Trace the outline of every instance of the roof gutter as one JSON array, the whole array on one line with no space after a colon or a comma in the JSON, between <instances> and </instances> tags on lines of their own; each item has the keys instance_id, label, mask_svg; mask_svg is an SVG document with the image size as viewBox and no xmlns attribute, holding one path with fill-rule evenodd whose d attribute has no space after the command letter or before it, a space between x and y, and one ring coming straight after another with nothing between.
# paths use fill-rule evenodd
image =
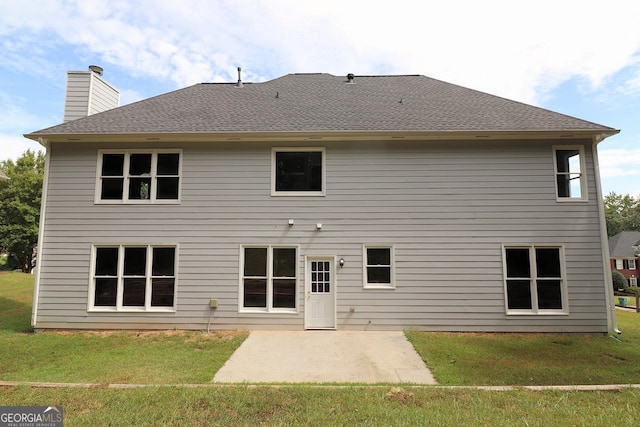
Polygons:
<instances>
[{"instance_id":1,"label":"roof gutter","mask_svg":"<svg viewBox=\"0 0 640 427\"><path fill-rule=\"evenodd\" d=\"M272 142L337 141L364 141L362 142L403 140L410 141L427 141L460 140L468 141L540 139L549 140L567 140L605 138L620 132L614 129L610 131L596 130L507 130L462 130L446 131L386 130L360 130L293 131L252 132L242 131L237 132L229 131L170 132L160 133L156 132L118 133L40 133L24 134L25 137L37 141L43 138L52 142L173 142L230 142L237 141L260 142Z\"/></svg>"},{"instance_id":2,"label":"roof gutter","mask_svg":"<svg viewBox=\"0 0 640 427\"><path fill-rule=\"evenodd\" d=\"M45 149L45 164L42 191L38 236L35 279L31 325L34 329L37 324L37 320L39 301L39 295L41 271L42 262L44 250L43 241L44 243L44 229L46 214L48 191L48 186L50 166L50 144L43 138L39 138L38 141Z\"/></svg>"},{"instance_id":3,"label":"roof gutter","mask_svg":"<svg viewBox=\"0 0 640 427\"><path fill-rule=\"evenodd\" d=\"M618 328L615 307L612 276L605 215L604 204L604 199L601 182L599 160L597 149L597 145L610 135L606 134L601 134L593 138L592 152L596 185L597 201L598 205L602 259L604 270L605 299L607 307L607 326L609 331L613 330L617 335L622 333Z\"/></svg>"}]
</instances>

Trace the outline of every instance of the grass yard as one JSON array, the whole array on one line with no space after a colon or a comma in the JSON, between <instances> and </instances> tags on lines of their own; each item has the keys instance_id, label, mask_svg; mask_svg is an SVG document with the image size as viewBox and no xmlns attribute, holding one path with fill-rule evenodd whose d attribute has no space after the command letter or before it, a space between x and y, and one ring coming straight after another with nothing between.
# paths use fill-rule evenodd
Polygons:
<instances>
[{"instance_id":1,"label":"grass yard","mask_svg":"<svg viewBox=\"0 0 640 427\"><path fill-rule=\"evenodd\" d=\"M202 332L47 332L36 334L30 332L31 303L33 288L33 276L21 273L0 273L0 374L0 380L22 381L156 384L209 383L217 371L247 336L247 332L216 332L209 334Z\"/></svg>"},{"instance_id":2,"label":"grass yard","mask_svg":"<svg viewBox=\"0 0 640 427\"><path fill-rule=\"evenodd\" d=\"M65 426L257 426L296 426L300 425L321 426L484 426L607 426L638 426L637 402L640 398L640 390L628 390L617 392L566 392L556 391L534 392L521 390L505 392L474 390L454 390L431 387L408 389L357 387L342 388L278 387L231 387L194 388L176 387L152 387L120 390L108 389L38 389L26 387L0 388L0 405L63 405Z\"/></svg>"},{"instance_id":3,"label":"grass yard","mask_svg":"<svg viewBox=\"0 0 640 427\"><path fill-rule=\"evenodd\" d=\"M425 361L441 385L559 385L582 384L619 384L640 383L640 314L629 311L617 310L618 327L623 333L616 339L602 335L570 334L500 334L407 332L407 337Z\"/></svg>"},{"instance_id":4,"label":"grass yard","mask_svg":"<svg viewBox=\"0 0 640 427\"><path fill-rule=\"evenodd\" d=\"M106 387L107 383L209 383L214 374L246 337L246 333L160 332L47 332L33 335L29 329L33 283L33 276L15 273L0 273L0 379L18 381L89 382L106 385L89 388L70 388L0 387L0 406L21 405L63 405L65 426L127 425L135 426L184 425L310 425L541 426L637 426L640 415L637 404L640 399L640 389L604 392L548 391L492 391L460 388L424 387L342 387L282 386L278 387L210 386L199 388L172 386L115 389ZM411 332L407 334L441 384L510 385L640 383L640 314L619 311L620 341L605 336L545 334L460 334Z\"/></svg>"}]
</instances>

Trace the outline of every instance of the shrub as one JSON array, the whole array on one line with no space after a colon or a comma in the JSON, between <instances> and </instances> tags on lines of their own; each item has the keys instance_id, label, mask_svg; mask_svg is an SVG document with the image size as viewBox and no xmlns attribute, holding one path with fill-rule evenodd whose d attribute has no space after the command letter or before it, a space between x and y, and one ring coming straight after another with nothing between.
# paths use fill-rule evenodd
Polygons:
<instances>
[{"instance_id":1,"label":"shrub","mask_svg":"<svg viewBox=\"0 0 640 427\"><path fill-rule=\"evenodd\" d=\"M636 287L638 286L634 287L626 287L624 288L624 292L629 294L638 295L640 294L640 287Z\"/></svg>"},{"instance_id":2,"label":"shrub","mask_svg":"<svg viewBox=\"0 0 640 427\"><path fill-rule=\"evenodd\" d=\"M612 273L613 288L617 291L621 291L626 287L628 286L627 281L623 274L618 271L614 270Z\"/></svg>"}]
</instances>

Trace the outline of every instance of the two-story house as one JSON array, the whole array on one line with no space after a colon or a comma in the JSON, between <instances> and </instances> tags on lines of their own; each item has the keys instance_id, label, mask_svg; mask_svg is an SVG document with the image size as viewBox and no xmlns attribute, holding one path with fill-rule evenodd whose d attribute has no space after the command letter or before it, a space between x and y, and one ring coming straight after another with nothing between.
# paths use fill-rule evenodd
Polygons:
<instances>
[{"instance_id":1,"label":"two-story house","mask_svg":"<svg viewBox=\"0 0 640 427\"><path fill-rule=\"evenodd\" d=\"M118 108L114 108L25 135L46 147L46 170L33 315L34 328L177 328L318 329L488 331L605 332L615 325L597 151L597 144L618 130L419 75L341 77L328 74L290 74L267 82L198 84ZM89 103L67 95L86 116Z\"/></svg>"},{"instance_id":2,"label":"two-story house","mask_svg":"<svg viewBox=\"0 0 640 427\"><path fill-rule=\"evenodd\" d=\"M623 231L609 238L609 248L611 260L611 268L620 272L627 280L629 286L638 286L638 279L640 264L640 232L634 231Z\"/></svg>"}]
</instances>

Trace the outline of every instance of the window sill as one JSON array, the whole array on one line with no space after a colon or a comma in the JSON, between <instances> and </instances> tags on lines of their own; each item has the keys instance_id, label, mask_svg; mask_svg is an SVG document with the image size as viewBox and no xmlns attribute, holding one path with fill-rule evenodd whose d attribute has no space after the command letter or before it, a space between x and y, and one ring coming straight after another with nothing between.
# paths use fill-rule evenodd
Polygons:
<instances>
[{"instance_id":1,"label":"window sill","mask_svg":"<svg viewBox=\"0 0 640 427\"><path fill-rule=\"evenodd\" d=\"M258 309L252 308L254 309L241 309L237 312L240 314L271 314L269 315L276 314L287 314L294 315L300 313L295 309L274 309L270 310L264 309Z\"/></svg>"},{"instance_id":2,"label":"window sill","mask_svg":"<svg viewBox=\"0 0 640 427\"><path fill-rule=\"evenodd\" d=\"M558 198L557 196L556 200L557 202L562 203L576 203L583 202L585 203L589 201L589 199L585 198Z\"/></svg>"},{"instance_id":3,"label":"window sill","mask_svg":"<svg viewBox=\"0 0 640 427\"><path fill-rule=\"evenodd\" d=\"M296 192L273 192L272 190L271 195L273 197L324 197L327 195L323 192L304 191Z\"/></svg>"},{"instance_id":4,"label":"window sill","mask_svg":"<svg viewBox=\"0 0 640 427\"><path fill-rule=\"evenodd\" d=\"M365 284L362 289L369 290L394 290L396 289L395 285L381 285Z\"/></svg>"},{"instance_id":5,"label":"window sill","mask_svg":"<svg viewBox=\"0 0 640 427\"><path fill-rule=\"evenodd\" d=\"M568 316L570 313L567 311L541 311L537 312L527 311L506 311L507 316Z\"/></svg>"},{"instance_id":6,"label":"window sill","mask_svg":"<svg viewBox=\"0 0 640 427\"><path fill-rule=\"evenodd\" d=\"M142 308L133 308L121 309L105 307L95 308L89 308L86 312L93 313L175 313L177 310L174 308L152 308L148 309Z\"/></svg>"},{"instance_id":7,"label":"window sill","mask_svg":"<svg viewBox=\"0 0 640 427\"><path fill-rule=\"evenodd\" d=\"M177 205L182 202L179 200L157 200L153 201L149 200L130 200L126 201L118 200L95 200L94 204L99 205Z\"/></svg>"}]
</instances>

